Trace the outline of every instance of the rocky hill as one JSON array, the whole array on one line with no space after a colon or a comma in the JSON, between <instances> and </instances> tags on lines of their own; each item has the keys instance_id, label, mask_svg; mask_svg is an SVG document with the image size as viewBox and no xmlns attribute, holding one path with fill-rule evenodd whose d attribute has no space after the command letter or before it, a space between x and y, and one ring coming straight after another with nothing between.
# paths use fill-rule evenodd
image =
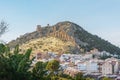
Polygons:
<instances>
[{"instance_id":1,"label":"rocky hill","mask_svg":"<svg viewBox=\"0 0 120 80\"><path fill-rule=\"evenodd\" d=\"M79 49L74 42L70 41L64 41L58 38L52 37L41 37L43 38L34 39L29 41L24 44L20 45L20 50L21 48L23 52L24 51L29 48L32 48L33 52L33 53L42 52L46 52L50 51L48 52L62 53L75 53L76 51L79 52Z\"/></svg>"},{"instance_id":2,"label":"rocky hill","mask_svg":"<svg viewBox=\"0 0 120 80\"><path fill-rule=\"evenodd\" d=\"M60 52L61 51L66 52L79 53L84 51L88 51L94 48L96 48L100 51L104 51L104 50L111 53L112 54L119 54L120 52L120 48L117 47L109 42L102 39L96 35L93 35L85 30L80 26L74 23L67 21L63 21L65 22L60 22L52 26L51 27L48 23L48 25L44 27L42 27L39 25L37 25L36 31L35 31L31 33L27 33L21 36L15 40L12 41L7 44L11 47L11 48L18 44L22 46L23 48L24 46L24 49L31 47L33 48L33 44L34 46L34 51L47 51L45 50L50 51Z\"/></svg>"}]
</instances>

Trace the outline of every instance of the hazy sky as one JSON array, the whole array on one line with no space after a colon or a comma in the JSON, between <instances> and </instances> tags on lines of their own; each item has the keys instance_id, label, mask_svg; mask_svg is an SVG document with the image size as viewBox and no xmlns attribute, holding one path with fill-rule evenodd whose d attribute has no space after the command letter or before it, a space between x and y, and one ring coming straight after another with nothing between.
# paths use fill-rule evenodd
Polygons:
<instances>
[{"instance_id":1,"label":"hazy sky","mask_svg":"<svg viewBox=\"0 0 120 80\"><path fill-rule=\"evenodd\" d=\"M36 29L36 25L39 24L43 26L44 26L49 23L51 25L61 21L71 21L81 26L86 30L93 34L95 34L103 38L104 39L109 41L118 46L120 46L120 4L120 0L0 0L0 18L1 20L5 20L9 25L9 31L5 34L2 37L3 40L8 41L9 41L16 38L21 35L25 34L25 33L34 31Z\"/></svg>"}]
</instances>

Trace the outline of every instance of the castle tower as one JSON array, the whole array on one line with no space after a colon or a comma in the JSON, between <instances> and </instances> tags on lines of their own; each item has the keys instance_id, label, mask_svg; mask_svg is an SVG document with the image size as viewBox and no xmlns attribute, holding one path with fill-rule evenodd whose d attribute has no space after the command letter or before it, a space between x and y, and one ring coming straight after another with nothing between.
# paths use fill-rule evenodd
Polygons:
<instances>
[{"instance_id":1,"label":"castle tower","mask_svg":"<svg viewBox=\"0 0 120 80\"><path fill-rule=\"evenodd\" d=\"M47 27L51 26L49 25L51 24L47 24Z\"/></svg>"},{"instance_id":2,"label":"castle tower","mask_svg":"<svg viewBox=\"0 0 120 80\"><path fill-rule=\"evenodd\" d=\"M42 29L41 30L41 25L37 25L36 31L40 32Z\"/></svg>"}]
</instances>

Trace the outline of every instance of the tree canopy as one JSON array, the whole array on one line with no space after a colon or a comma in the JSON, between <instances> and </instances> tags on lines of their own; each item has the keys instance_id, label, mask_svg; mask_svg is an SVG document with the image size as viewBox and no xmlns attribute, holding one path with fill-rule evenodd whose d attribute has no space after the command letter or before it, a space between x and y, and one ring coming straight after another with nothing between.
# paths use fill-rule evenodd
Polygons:
<instances>
[{"instance_id":1,"label":"tree canopy","mask_svg":"<svg viewBox=\"0 0 120 80\"><path fill-rule=\"evenodd\" d=\"M64 71L59 70L60 64L59 65L59 61L55 60L53 60L46 62L37 62L35 65L31 65L34 63L31 62L35 59L34 58L30 58L30 56L32 49L28 49L26 52L21 54L19 48L18 44L14 49L14 50L11 51L10 48L3 44L0 44L0 80L85 80L85 79L82 74L83 73L76 74L76 76L75 77L71 77L68 75L66 75L62 72Z\"/></svg>"},{"instance_id":2,"label":"tree canopy","mask_svg":"<svg viewBox=\"0 0 120 80\"><path fill-rule=\"evenodd\" d=\"M0 24L0 38L1 36L2 35L6 32L8 28L8 24L4 21L1 21Z\"/></svg>"}]
</instances>

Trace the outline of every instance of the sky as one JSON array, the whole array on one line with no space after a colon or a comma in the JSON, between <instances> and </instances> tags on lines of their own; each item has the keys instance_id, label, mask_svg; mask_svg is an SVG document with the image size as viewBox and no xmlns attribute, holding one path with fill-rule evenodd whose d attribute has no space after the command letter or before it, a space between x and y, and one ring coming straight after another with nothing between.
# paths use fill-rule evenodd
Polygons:
<instances>
[{"instance_id":1,"label":"sky","mask_svg":"<svg viewBox=\"0 0 120 80\"><path fill-rule=\"evenodd\" d=\"M40 24L38 25L44 26L48 24L53 25L59 22L64 21L70 21L75 23L79 25L89 32L102 38L116 45L116 46L120 46L120 4L120 0L0 0L0 20L2 20L6 21L9 25L8 31L3 35L0 38L1 39L7 42L11 41L11 40L15 39L21 35L31 32L36 30L36 25Z\"/></svg>"}]
</instances>

